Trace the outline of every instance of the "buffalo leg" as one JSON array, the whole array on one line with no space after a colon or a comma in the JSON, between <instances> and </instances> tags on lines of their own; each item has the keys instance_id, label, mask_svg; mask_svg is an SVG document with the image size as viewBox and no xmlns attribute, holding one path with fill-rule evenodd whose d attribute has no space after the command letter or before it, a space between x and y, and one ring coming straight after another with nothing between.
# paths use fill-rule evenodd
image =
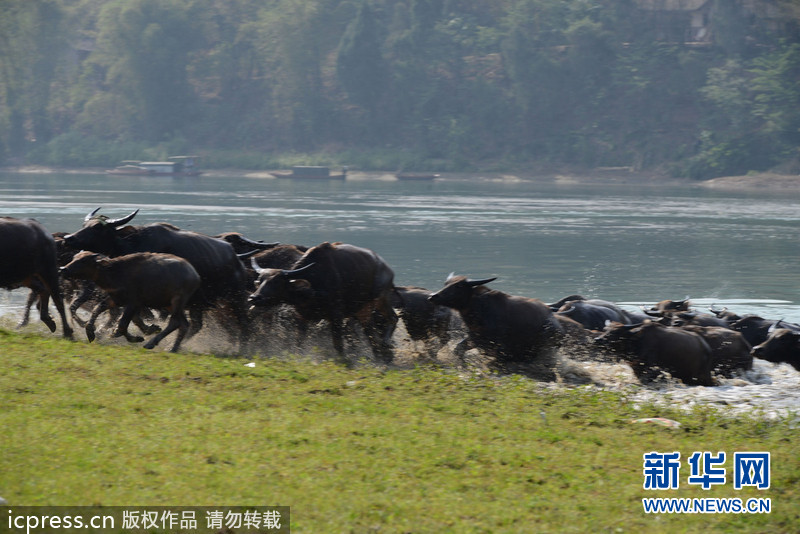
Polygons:
<instances>
[{"instance_id":1,"label":"buffalo leg","mask_svg":"<svg viewBox=\"0 0 800 534\"><path fill-rule=\"evenodd\" d=\"M453 350L454 353L459 359L462 363L465 361L465 352L473 347L472 341L467 337L466 337L457 343Z\"/></svg>"},{"instance_id":2,"label":"buffalo leg","mask_svg":"<svg viewBox=\"0 0 800 534\"><path fill-rule=\"evenodd\" d=\"M81 319L77 312L82 305L87 302L97 293L96 287L91 281L84 281L82 291L72 302L69 307L69 310L76 323L80 326L85 327L88 322Z\"/></svg>"},{"instance_id":3,"label":"buffalo leg","mask_svg":"<svg viewBox=\"0 0 800 534\"><path fill-rule=\"evenodd\" d=\"M22 319L20 321L17 326L19 328L26 326L29 322L30 316L30 312L33 305L38 302L39 298L38 292L32 289L28 297Z\"/></svg>"},{"instance_id":4,"label":"buffalo leg","mask_svg":"<svg viewBox=\"0 0 800 534\"><path fill-rule=\"evenodd\" d=\"M48 309L48 302L51 295L62 322L63 337L70 339L72 338L73 330L69 324L66 317L66 312L59 283L58 273L55 270L46 277L40 275L41 283L45 286L46 290L40 299L40 312L43 321L50 326L45 319L46 316L52 322L49 316ZM55 331L54 323L51 331Z\"/></svg>"},{"instance_id":5,"label":"buffalo leg","mask_svg":"<svg viewBox=\"0 0 800 534\"><path fill-rule=\"evenodd\" d=\"M330 324L333 346L340 360L346 361L344 353L344 330L342 318L334 318L330 320Z\"/></svg>"},{"instance_id":6,"label":"buffalo leg","mask_svg":"<svg viewBox=\"0 0 800 534\"><path fill-rule=\"evenodd\" d=\"M175 330L179 330L177 339L171 350L173 352L177 352L181 342L186 333L189 328L189 324L185 317L180 296L175 296L170 306L175 310L172 314L166 328L164 329L145 344L143 348L150 349L155 347L158 343Z\"/></svg>"},{"instance_id":7,"label":"buffalo leg","mask_svg":"<svg viewBox=\"0 0 800 534\"><path fill-rule=\"evenodd\" d=\"M128 330L129 325L134 316L138 313L137 307L129 304L125 309L117 327L111 337L117 337L124 336L129 342L134 343L142 342L143 338L139 336L134 336L129 333Z\"/></svg>"}]
</instances>

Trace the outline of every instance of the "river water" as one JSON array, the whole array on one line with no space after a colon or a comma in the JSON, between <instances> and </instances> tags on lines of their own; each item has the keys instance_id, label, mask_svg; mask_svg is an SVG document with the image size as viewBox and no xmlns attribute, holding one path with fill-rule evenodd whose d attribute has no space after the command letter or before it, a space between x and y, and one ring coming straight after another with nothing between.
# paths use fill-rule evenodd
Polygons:
<instances>
[{"instance_id":1,"label":"river water","mask_svg":"<svg viewBox=\"0 0 800 534\"><path fill-rule=\"evenodd\" d=\"M465 179L443 179L432 182L400 182L377 175L342 181L305 182L236 176L206 176L183 178L105 176L101 174L0 173L0 215L37 218L51 231L76 231L87 213L97 207L113 218L140 208L135 224L163 221L210 235L235 230L255 239L312 245L325 241L342 241L374 249L394 268L396 284L439 288L450 271L474 277L498 276L492 287L510 293L534 297L550 302L573 293L610 300L630 307L689 296L699 310L712 304L735 311L800 322L800 286L797 282L800 242L800 193L728 192L685 186L559 184L476 176ZM712 388L671 385L664 390L637 389L637 399L664 394L687 406L697 402L727 405L738 411L762 410L771 415L800 407L800 375L788 366L757 362L752 372ZM574 363L602 387L629 388L635 381L624 365ZM0 313L17 314L27 292L0 293Z\"/></svg>"}]
</instances>

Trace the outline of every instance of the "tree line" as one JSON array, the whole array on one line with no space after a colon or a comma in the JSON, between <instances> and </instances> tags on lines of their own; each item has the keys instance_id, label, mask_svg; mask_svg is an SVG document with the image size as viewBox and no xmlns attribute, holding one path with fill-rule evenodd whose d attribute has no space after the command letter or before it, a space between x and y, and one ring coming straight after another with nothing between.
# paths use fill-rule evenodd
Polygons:
<instances>
[{"instance_id":1,"label":"tree line","mask_svg":"<svg viewBox=\"0 0 800 534\"><path fill-rule=\"evenodd\" d=\"M0 163L33 162L66 165L112 165L119 160L191 150L206 154L210 163L242 167L271 165L278 154L343 154L377 168L426 166L446 170L482 165L521 165L527 162L667 169L675 175L703 178L797 164L800 144L800 7L791 0L714 0L687 2L655 0L1 0L0 11Z\"/></svg>"}]
</instances>

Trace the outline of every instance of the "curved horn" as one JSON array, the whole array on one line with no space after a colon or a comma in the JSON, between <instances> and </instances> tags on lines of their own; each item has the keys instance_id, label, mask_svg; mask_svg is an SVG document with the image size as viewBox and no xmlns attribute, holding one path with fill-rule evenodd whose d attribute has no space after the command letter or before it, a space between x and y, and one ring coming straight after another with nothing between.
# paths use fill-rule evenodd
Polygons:
<instances>
[{"instance_id":1,"label":"curved horn","mask_svg":"<svg viewBox=\"0 0 800 534\"><path fill-rule=\"evenodd\" d=\"M493 278L488 278L476 280L467 280L466 282L468 286L475 287L481 285L483 285L491 282L497 279L497 277L491 277Z\"/></svg>"},{"instance_id":2,"label":"curved horn","mask_svg":"<svg viewBox=\"0 0 800 534\"><path fill-rule=\"evenodd\" d=\"M136 209L135 211L124 217L118 219L108 220L106 224L116 227L126 224L132 220L140 209Z\"/></svg>"},{"instance_id":3,"label":"curved horn","mask_svg":"<svg viewBox=\"0 0 800 534\"><path fill-rule=\"evenodd\" d=\"M281 273L283 276L294 277L299 274L303 273L315 265L317 263L313 262L307 265L297 269L289 270L282 270Z\"/></svg>"},{"instance_id":4,"label":"curved horn","mask_svg":"<svg viewBox=\"0 0 800 534\"><path fill-rule=\"evenodd\" d=\"M91 219L98 213L101 208L102 207L99 207L97 208L85 216L84 221L87 222Z\"/></svg>"},{"instance_id":5,"label":"curved horn","mask_svg":"<svg viewBox=\"0 0 800 534\"><path fill-rule=\"evenodd\" d=\"M245 253L237 254L237 257L242 261L250 258L251 260L254 255L262 251L256 249Z\"/></svg>"},{"instance_id":6,"label":"curved horn","mask_svg":"<svg viewBox=\"0 0 800 534\"><path fill-rule=\"evenodd\" d=\"M250 258L251 262L251 267L252 267L254 271L260 275L264 274L264 273L270 269L268 269L260 267L256 261L255 258L252 257Z\"/></svg>"}]
</instances>

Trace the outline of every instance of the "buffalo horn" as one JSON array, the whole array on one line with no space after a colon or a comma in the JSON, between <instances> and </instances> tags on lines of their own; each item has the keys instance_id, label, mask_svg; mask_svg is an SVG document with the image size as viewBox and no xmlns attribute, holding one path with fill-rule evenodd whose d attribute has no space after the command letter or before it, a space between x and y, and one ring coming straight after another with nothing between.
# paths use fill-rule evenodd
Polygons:
<instances>
[{"instance_id":1,"label":"buffalo horn","mask_svg":"<svg viewBox=\"0 0 800 534\"><path fill-rule=\"evenodd\" d=\"M488 278L476 280L467 280L466 282L469 286L474 287L481 285L483 285L491 282L497 279L497 277L490 277L492 278Z\"/></svg>"},{"instance_id":2,"label":"buffalo horn","mask_svg":"<svg viewBox=\"0 0 800 534\"><path fill-rule=\"evenodd\" d=\"M120 226L126 224L131 221L140 209L136 209L135 211L124 217L117 219L107 220L107 224L114 227Z\"/></svg>"},{"instance_id":3,"label":"buffalo horn","mask_svg":"<svg viewBox=\"0 0 800 534\"><path fill-rule=\"evenodd\" d=\"M243 261L244 260L252 258L255 255L261 251L257 249L248 252L237 254L238 258Z\"/></svg>"},{"instance_id":4,"label":"buffalo horn","mask_svg":"<svg viewBox=\"0 0 800 534\"><path fill-rule=\"evenodd\" d=\"M251 262L251 266L255 272L256 271L259 275L266 273L264 272L270 270L260 267L256 261L254 257L250 257ZM239 255L239 257L243 256L244 255Z\"/></svg>"},{"instance_id":5,"label":"buffalo horn","mask_svg":"<svg viewBox=\"0 0 800 534\"><path fill-rule=\"evenodd\" d=\"M292 277L297 277L297 275L303 273L316 264L317 263L313 262L307 265L297 269L289 270L282 270L281 273L283 276Z\"/></svg>"},{"instance_id":6,"label":"buffalo horn","mask_svg":"<svg viewBox=\"0 0 800 534\"><path fill-rule=\"evenodd\" d=\"M87 222L91 219L98 213L101 208L102 207L99 207L97 208L85 216L84 221Z\"/></svg>"}]
</instances>

